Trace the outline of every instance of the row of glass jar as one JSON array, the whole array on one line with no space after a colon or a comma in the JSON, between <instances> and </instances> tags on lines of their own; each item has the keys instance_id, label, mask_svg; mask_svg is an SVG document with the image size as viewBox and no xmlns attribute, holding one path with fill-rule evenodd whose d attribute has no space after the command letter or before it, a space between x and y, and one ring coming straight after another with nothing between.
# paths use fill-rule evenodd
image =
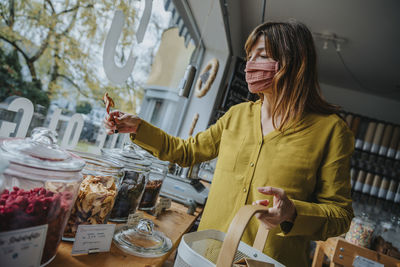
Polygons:
<instances>
[{"instance_id":1,"label":"row of glass jar","mask_svg":"<svg viewBox=\"0 0 400 267\"><path fill-rule=\"evenodd\" d=\"M122 149L103 149L101 157L79 152L75 152L86 161L86 165L82 172L84 176L77 199L73 208L64 233L63 240L72 241L75 235L77 229L80 224L98 224L105 223L107 220L115 222L126 222L130 214L134 214L138 209L146 211L150 211L155 207L163 181L166 176L168 168L168 162L164 162L157 159L139 148L129 144ZM114 181L115 185L111 182Z\"/></svg>"},{"instance_id":2,"label":"row of glass jar","mask_svg":"<svg viewBox=\"0 0 400 267\"><path fill-rule=\"evenodd\" d=\"M389 220L384 220L377 222L373 220L365 213L360 216L354 217L351 223L349 231L346 234L345 239L350 243L375 250L383 254L400 259L400 221L399 217L394 216Z\"/></svg>"},{"instance_id":3,"label":"row of glass jar","mask_svg":"<svg viewBox=\"0 0 400 267\"><path fill-rule=\"evenodd\" d=\"M99 224L106 223L108 219L121 222L125 221L131 213L135 212L142 199L142 209L152 209L156 202L162 183L167 171L168 164L160 161L142 151L138 151L129 146L122 149L104 150L102 157L84 153L78 153L79 157L72 152L63 150L57 146L56 133L45 128L38 128L33 130L32 137L24 139L8 139L0 140L0 161L9 163L0 179L0 233L18 230L36 226L47 225L46 239L41 260L41 265L46 265L54 258L60 241L62 237L72 240L79 224Z\"/></svg>"},{"instance_id":4,"label":"row of glass jar","mask_svg":"<svg viewBox=\"0 0 400 267\"><path fill-rule=\"evenodd\" d=\"M354 190L352 195L353 201L353 208L355 216L352 221L349 231L346 234L346 240L354 244L379 251L380 252L400 259L399 250L400 252L400 204L387 199L372 195L368 195Z\"/></svg>"}]
</instances>

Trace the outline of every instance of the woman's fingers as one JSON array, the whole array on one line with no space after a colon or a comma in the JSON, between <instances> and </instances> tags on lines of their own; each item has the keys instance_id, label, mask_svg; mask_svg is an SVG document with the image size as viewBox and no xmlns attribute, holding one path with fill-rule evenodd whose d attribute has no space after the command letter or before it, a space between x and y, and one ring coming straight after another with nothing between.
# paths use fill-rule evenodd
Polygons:
<instances>
[{"instance_id":1,"label":"woman's fingers","mask_svg":"<svg viewBox=\"0 0 400 267\"><path fill-rule=\"evenodd\" d=\"M263 200L255 200L257 201L253 202L253 205L259 205L268 206L269 204L269 200L265 199Z\"/></svg>"},{"instance_id":2,"label":"woman's fingers","mask_svg":"<svg viewBox=\"0 0 400 267\"><path fill-rule=\"evenodd\" d=\"M125 113L120 113L120 115L115 117L117 118L115 119L122 120L132 115Z\"/></svg>"},{"instance_id":3,"label":"woman's fingers","mask_svg":"<svg viewBox=\"0 0 400 267\"><path fill-rule=\"evenodd\" d=\"M115 123L111 121L103 120L103 124L107 127L105 128L111 128L115 126Z\"/></svg>"},{"instance_id":4,"label":"woman's fingers","mask_svg":"<svg viewBox=\"0 0 400 267\"><path fill-rule=\"evenodd\" d=\"M272 186L268 186L266 187L259 187L257 188L260 193L268 195L274 195L276 197L280 198L280 199L285 197L285 191L283 189L279 188L271 187Z\"/></svg>"},{"instance_id":5,"label":"woman's fingers","mask_svg":"<svg viewBox=\"0 0 400 267\"><path fill-rule=\"evenodd\" d=\"M123 116L122 115L126 113L120 112L119 110L115 110L111 112L110 111L109 115L111 118Z\"/></svg>"}]
</instances>

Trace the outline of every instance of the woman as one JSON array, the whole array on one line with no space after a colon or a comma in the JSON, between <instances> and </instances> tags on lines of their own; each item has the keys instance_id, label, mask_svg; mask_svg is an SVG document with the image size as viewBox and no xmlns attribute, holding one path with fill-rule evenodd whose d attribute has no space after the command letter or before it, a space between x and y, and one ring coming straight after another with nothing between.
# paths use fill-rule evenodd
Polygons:
<instances>
[{"instance_id":1,"label":"woman","mask_svg":"<svg viewBox=\"0 0 400 267\"><path fill-rule=\"evenodd\" d=\"M131 133L131 140L161 159L171 161L183 166L188 166L217 157L218 161L207 203L198 230L215 229L226 232L232 219L240 207L247 204L258 204L270 206L269 212L252 219L243 236L243 241L252 244L260 222L270 230L264 253L288 266L307 266L309 261L308 252L309 240L323 240L346 232L353 217L350 192L349 164L354 145L353 136L343 120L336 115L337 107L329 104L322 99L317 79L316 60L316 53L311 33L304 24L293 22L288 23L265 23L255 28L248 38L245 47L247 55L246 78L250 92L261 95L260 101L243 103L232 107L229 111L207 130L185 140L173 137L135 116L117 111L113 112L104 122L110 134L116 129L123 133Z\"/></svg>"}]
</instances>

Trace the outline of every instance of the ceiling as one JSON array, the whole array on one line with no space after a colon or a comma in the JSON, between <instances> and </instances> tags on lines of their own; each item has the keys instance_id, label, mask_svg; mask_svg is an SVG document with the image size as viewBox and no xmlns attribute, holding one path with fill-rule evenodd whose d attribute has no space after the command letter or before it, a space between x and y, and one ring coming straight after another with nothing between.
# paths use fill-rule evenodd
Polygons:
<instances>
[{"instance_id":1,"label":"ceiling","mask_svg":"<svg viewBox=\"0 0 400 267\"><path fill-rule=\"evenodd\" d=\"M341 53L345 66L341 60L334 47L333 43L329 43L327 49L323 49L324 41L315 39L315 42L319 58L319 70L320 82L343 88L360 91L400 101L400 1L396 0L312 0L266 0L265 21L286 21L290 19L295 19L306 24L312 32L323 33L333 33L342 38L346 39L345 43L341 45ZM244 56L243 48L246 38L254 27L261 23L262 15L263 0L222 0L228 11L231 40L234 55Z\"/></svg>"}]
</instances>

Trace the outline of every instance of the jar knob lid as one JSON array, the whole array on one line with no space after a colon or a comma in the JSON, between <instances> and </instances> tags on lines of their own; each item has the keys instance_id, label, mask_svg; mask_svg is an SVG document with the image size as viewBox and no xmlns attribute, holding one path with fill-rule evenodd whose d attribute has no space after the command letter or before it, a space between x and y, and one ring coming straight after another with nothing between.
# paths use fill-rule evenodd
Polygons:
<instances>
[{"instance_id":1,"label":"jar knob lid","mask_svg":"<svg viewBox=\"0 0 400 267\"><path fill-rule=\"evenodd\" d=\"M153 235L153 233L154 223L149 219L141 219L138 223L136 228L139 233L144 235L149 236Z\"/></svg>"},{"instance_id":2,"label":"jar knob lid","mask_svg":"<svg viewBox=\"0 0 400 267\"><path fill-rule=\"evenodd\" d=\"M31 136L32 141L49 145L53 146L54 145L57 143L57 139L58 135L55 131L44 127L37 127L33 129Z\"/></svg>"},{"instance_id":3,"label":"jar knob lid","mask_svg":"<svg viewBox=\"0 0 400 267\"><path fill-rule=\"evenodd\" d=\"M124 142L123 149L121 150L125 151L130 152L136 152L135 145L133 143L127 142L125 144Z\"/></svg>"}]
</instances>

